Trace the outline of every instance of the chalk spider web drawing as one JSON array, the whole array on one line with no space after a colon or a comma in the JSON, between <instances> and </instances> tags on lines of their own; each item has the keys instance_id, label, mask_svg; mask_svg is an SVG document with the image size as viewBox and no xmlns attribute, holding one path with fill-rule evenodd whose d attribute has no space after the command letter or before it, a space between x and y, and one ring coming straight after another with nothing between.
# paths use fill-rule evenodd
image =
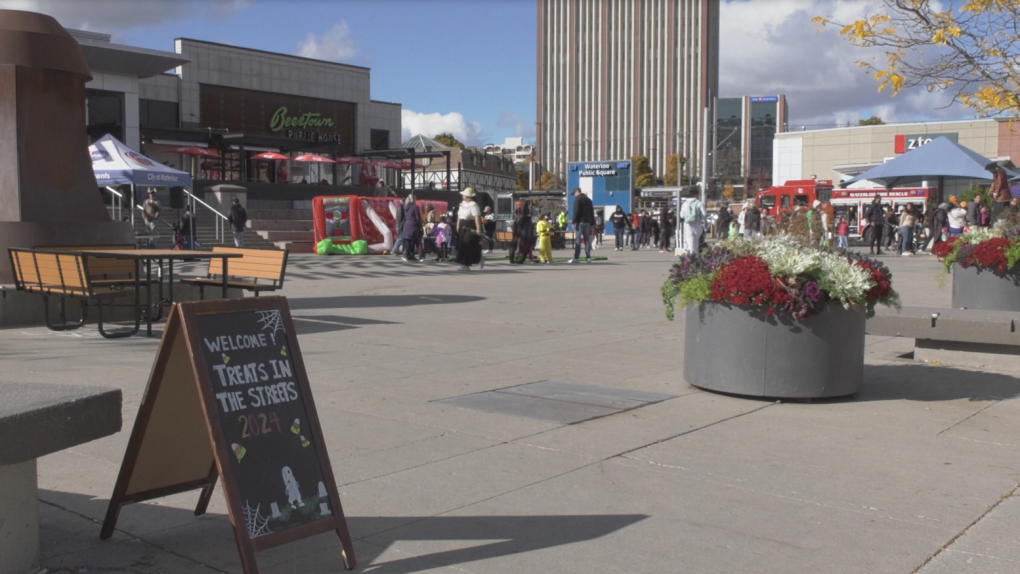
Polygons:
<instances>
[{"instance_id":1,"label":"chalk spider web drawing","mask_svg":"<svg viewBox=\"0 0 1020 574\"><path fill-rule=\"evenodd\" d=\"M274 532L268 528L269 517L263 517L259 512L260 504L252 509L246 499L243 508L242 508L249 536L249 538L254 538L266 535Z\"/></svg>"},{"instance_id":2,"label":"chalk spider web drawing","mask_svg":"<svg viewBox=\"0 0 1020 574\"><path fill-rule=\"evenodd\" d=\"M258 320L263 331L270 331L275 343L275 332L280 331L286 333L282 318L281 310L270 310L268 311L256 311L259 315Z\"/></svg>"}]
</instances>

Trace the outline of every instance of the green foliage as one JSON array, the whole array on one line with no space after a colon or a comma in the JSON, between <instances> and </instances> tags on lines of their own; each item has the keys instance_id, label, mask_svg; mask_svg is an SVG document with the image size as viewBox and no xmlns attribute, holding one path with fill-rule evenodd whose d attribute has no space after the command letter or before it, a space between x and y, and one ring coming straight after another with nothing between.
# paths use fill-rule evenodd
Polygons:
<instances>
[{"instance_id":1,"label":"green foliage","mask_svg":"<svg viewBox=\"0 0 1020 574\"><path fill-rule=\"evenodd\" d=\"M517 190L527 190L529 185L528 177L526 173L522 170L518 169L517 174L515 188Z\"/></svg>"},{"instance_id":2,"label":"green foliage","mask_svg":"<svg viewBox=\"0 0 1020 574\"><path fill-rule=\"evenodd\" d=\"M879 117L874 115L866 119L860 119L858 122L858 126L885 125L885 122Z\"/></svg>"},{"instance_id":3,"label":"green foliage","mask_svg":"<svg viewBox=\"0 0 1020 574\"><path fill-rule=\"evenodd\" d=\"M451 148L458 148L463 149L465 146L455 138L452 134L448 133L441 133L432 138L436 142Z\"/></svg>"},{"instance_id":4,"label":"green foliage","mask_svg":"<svg viewBox=\"0 0 1020 574\"><path fill-rule=\"evenodd\" d=\"M711 287L715 279L715 273L699 276L683 282L678 285L671 279L666 279L661 288L661 292L667 319L674 320L676 306L682 308L692 304L697 304L710 300L712 295Z\"/></svg>"},{"instance_id":5,"label":"green foliage","mask_svg":"<svg viewBox=\"0 0 1020 574\"><path fill-rule=\"evenodd\" d=\"M544 172L541 177L538 185L539 189L546 190L557 189L561 189L565 188L565 184L561 179L551 172Z\"/></svg>"},{"instance_id":6,"label":"green foliage","mask_svg":"<svg viewBox=\"0 0 1020 574\"><path fill-rule=\"evenodd\" d=\"M1005 253L1008 268L1013 268L1013 266L1020 262L1020 243L1013 241L1009 246L1005 248Z\"/></svg>"},{"instance_id":7,"label":"green foliage","mask_svg":"<svg viewBox=\"0 0 1020 574\"><path fill-rule=\"evenodd\" d=\"M982 197L981 204L991 209L994 203L988 192L990 186L984 186L977 184L975 184L964 189L961 193L957 195L958 201L965 201L969 203L973 201L974 197L980 194Z\"/></svg>"},{"instance_id":8,"label":"green foliage","mask_svg":"<svg viewBox=\"0 0 1020 574\"><path fill-rule=\"evenodd\" d=\"M666 169L663 178L663 184L666 186L674 186L678 185L678 164L685 165L686 163L686 158L680 157L679 154L672 154L667 156L666 163L667 161Z\"/></svg>"},{"instance_id":9,"label":"green foliage","mask_svg":"<svg viewBox=\"0 0 1020 574\"><path fill-rule=\"evenodd\" d=\"M633 165L635 176L635 181L634 186L639 188L650 187L654 186L655 182L654 176L650 167L650 163L647 156L633 156L631 159Z\"/></svg>"}]
</instances>

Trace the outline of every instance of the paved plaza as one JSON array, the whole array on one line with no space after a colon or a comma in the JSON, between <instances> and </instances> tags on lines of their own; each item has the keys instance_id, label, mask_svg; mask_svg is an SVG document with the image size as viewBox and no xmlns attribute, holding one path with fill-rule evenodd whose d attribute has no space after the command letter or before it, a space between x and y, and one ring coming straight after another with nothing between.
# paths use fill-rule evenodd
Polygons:
<instances>
[{"instance_id":1,"label":"paved plaza","mask_svg":"<svg viewBox=\"0 0 1020 574\"><path fill-rule=\"evenodd\" d=\"M1020 480L1020 382L1010 374L921 365L911 361L912 340L868 337L864 390L854 399L808 403L750 400L699 391L683 382L683 313L672 323L665 319L659 293L672 257L658 252L599 251L610 260L593 264L516 266L498 262L461 274L452 265L404 263L394 258L291 256L283 295L288 296L361 571L390 574L437 572L492 574L551 573L1014 573L1020 571L1020 501L1011 496ZM43 565L50 572L183 573L242 572L220 489L205 516L193 516L198 491L123 508L114 538L100 542L99 530L158 344L158 337L105 341L91 325L77 332L55 333L41 327L0 330L0 372L6 381L115 386L124 392L124 428L119 434L39 459ZM336 536L323 535L257 554L262 573L342 572ZM951 281L938 288L936 260L886 257L905 305L949 306Z\"/></svg>"}]
</instances>

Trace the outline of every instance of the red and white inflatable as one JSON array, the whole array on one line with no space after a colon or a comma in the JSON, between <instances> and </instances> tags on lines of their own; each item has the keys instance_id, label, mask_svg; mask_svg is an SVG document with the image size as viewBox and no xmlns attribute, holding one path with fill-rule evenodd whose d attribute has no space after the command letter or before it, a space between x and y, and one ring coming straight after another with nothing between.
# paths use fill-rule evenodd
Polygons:
<instances>
[{"instance_id":1,"label":"red and white inflatable","mask_svg":"<svg viewBox=\"0 0 1020 574\"><path fill-rule=\"evenodd\" d=\"M365 240L368 244L368 253L377 254L392 250L398 233L396 229L396 211L400 206L400 199L392 197L383 198L351 196L321 196L313 198L313 218L316 244L328 237L333 243L348 244L358 240Z\"/></svg>"}]
</instances>

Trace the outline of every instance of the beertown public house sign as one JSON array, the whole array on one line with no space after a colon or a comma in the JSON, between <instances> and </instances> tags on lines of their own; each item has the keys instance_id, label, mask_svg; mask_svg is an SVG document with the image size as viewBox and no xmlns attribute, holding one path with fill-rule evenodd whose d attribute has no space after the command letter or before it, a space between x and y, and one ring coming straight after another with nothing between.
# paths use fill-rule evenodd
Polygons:
<instances>
[{"instance_id":1,"label":"beertown public house sign","mask_svg":"<svg viewBox=\"0 0 1020 574\"><path fill-rule=\"evenodd\" d=\"M282 132L286 137L310 140L318 142L332 142L341 143L340 134L333 132L313 131L313 128L331 128L335 126L333 118L324 117L318 112L309 112L299 115L288 114L289 110L286 106L279 106L272 115L270 121L270 130L275 133Z\"/></svg>"}]
</instances>

